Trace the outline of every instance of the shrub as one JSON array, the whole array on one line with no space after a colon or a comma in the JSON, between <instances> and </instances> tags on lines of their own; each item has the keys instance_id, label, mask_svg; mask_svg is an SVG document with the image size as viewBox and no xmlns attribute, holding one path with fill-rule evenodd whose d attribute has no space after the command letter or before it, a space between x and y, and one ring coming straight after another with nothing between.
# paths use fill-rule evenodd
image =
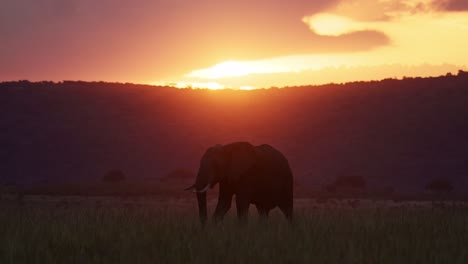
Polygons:
<instances>
[{"instance_id":1,"label":"shrub","mask_svg":"<svg viewBox=\"0 0 468 264\"><path fill-rule=\"evenodd\" d=\"M447 179L445 178L437 178L432 180L426 184L426 190L428 190L437 193L447 193L452 191L453 189L452 183Z\"/></svg>"}]
</instances>

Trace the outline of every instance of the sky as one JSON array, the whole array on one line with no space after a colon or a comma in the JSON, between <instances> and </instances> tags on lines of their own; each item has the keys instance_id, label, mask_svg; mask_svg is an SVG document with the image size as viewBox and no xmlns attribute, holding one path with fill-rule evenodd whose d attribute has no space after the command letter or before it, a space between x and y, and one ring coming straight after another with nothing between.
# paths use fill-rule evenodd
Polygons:
<instances>
[{"instance_id":1,"label":"sky","mask_svg":"<svg viewBox=\"0 0 468 264\"><path fill-rule=\"evenodd\" d=\"M169 84L181 87L236 88L245 89L381 79L408 76L435 76L468 69L468 0L231 0L45 0L0 0L0 81L27 79L32 81L49 80L56 81L69 80L127 82L150 84Z\"/></svg>"}]
</instances>

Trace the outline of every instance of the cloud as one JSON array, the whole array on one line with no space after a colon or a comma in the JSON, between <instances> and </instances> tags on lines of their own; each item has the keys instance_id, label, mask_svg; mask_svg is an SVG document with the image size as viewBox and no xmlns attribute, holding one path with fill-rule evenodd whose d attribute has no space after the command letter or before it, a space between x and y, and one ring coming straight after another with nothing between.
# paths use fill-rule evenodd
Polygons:
<instances>
[{"instance_id":1,"label":"cloud","mask_svg":"<svg viewBox=\"0 0 468 264\"><path fill-rule=\"evenodd\" d=\"M468 11L468 1L464 0L451 0L453 1L449 1L449 3L447 7L448 10L455 11Z\"/></svg>"},{"instance_id":2,"label":"cloud","mask_svg":"<svg viewBox=\"0 0 468 264\"><path fill-rule=\"evenodd\" d=\"M321 13L313 16L303 18L303 22L308 25L311 31L319 38L321 43L326 45L331 51L337 49L342 45L339 43L346 43L346 49L359 51L364 50L369 50L373 48L389 45L391 42L389 37L383 32L378 30L372 29L372 24L368 22L359 22L347 17L326 13Z\"/></svg>"},{"instance_id":3,"label":"cloud","mask_svg":"<svg viewBox=\"0 0 468 264\"><path fill-rule=\"evenodd\" d=\"M449 11L468 11L468 0L341 0L335 5L330 7L327 11L340 16L346 16L356 21L365 22L372 22L396 20L402 17L420 14L435 13Z\"/></svg>"},{"instance_id":4,"label":"cloud","mask_svg":"<svg viewBox=\"0 0 468 264\"><path fill-rule=\"evenodd\" d=\"M452 11L468 11L468 1L466 0L434 0L434 6L441 10Z\"/></svg>"},{"instance_id":5,"label":"cloud","mask_svg":"<svg viewBox=\"0 0 468 264\"><path fill-rule=\"evenodd\" d=\"M315 34L315 41L321 44L314 47L312 41L310 50L304 49L303 54L313 54L336 53L351 53L367 51L386 46L391 44L391 39L383 32L376 30L357 30L355 31L343 32L343 34L333 35L321 35Z\"/></svg>"},{"instance_id":6,"label":"cloud","mask_svg":"<svg viewBox=\"0 0 468 264\"><path fill-rule=\"evenodd\" d=\"M356 21L363 22L370 22L389 21L397 19L401 17L422 13L434 12L437 9L434 4L434 1L447 1L445 0L342 0L329 11L337 15L346 16Z\"/></svg>"}]
</instances>

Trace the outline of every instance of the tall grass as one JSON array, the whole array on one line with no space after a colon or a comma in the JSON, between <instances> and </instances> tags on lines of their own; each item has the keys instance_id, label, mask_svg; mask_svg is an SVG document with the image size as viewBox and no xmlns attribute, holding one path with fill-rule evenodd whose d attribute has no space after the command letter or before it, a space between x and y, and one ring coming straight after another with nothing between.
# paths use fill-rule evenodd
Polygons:
<instances>
[{"instance_id":1,"label":"tall grass","mask_svg":"<svg viewBox=\"0 0 468 264\"><path fill-rule=\"evenodd\" d=\"M290 226L278 213L263 223L255 217L250 217L248 225L241 225L231 216L218 226L208 225L204 229L200 228L195 212L183 212L175 210L146 207L109 208L104 206L100 208L79 206L69 207L11 207L4 207L0 213L0 263L212 263L438 263L468 263L468 212L464 209L417 209L403 208L371 209L308 209L297 212L294 224Z\"/></svg>"}]
</instances>

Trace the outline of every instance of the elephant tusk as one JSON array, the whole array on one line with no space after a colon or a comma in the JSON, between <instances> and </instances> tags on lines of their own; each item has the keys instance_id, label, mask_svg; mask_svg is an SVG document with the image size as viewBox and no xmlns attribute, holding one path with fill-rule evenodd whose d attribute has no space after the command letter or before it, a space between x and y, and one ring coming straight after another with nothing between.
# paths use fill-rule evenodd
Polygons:
<instances>
[{"instance_id":1,"label":"elephant tusk","mask_svg":"<svg viewBox=\"0 0 468 264\"><path fill-rule=\"evenodd\" d=\"M184 189L185 190L189 191L192 190L192 192L195 188L195 184L189 187Z\"/></svg>"},{"instance_id":2,"label":"elephant tusk","mask_svg":"<svg viewBox=\"0 0 468 264\"><path fill-rule=\"evenodd\" d=\"M199 190L193 189L193 192L202 193L206 192L208 190L210 186L210 184L207 184L209 185L205 185L207 186L201 190Z\"/></svg>"}]
</instances>

